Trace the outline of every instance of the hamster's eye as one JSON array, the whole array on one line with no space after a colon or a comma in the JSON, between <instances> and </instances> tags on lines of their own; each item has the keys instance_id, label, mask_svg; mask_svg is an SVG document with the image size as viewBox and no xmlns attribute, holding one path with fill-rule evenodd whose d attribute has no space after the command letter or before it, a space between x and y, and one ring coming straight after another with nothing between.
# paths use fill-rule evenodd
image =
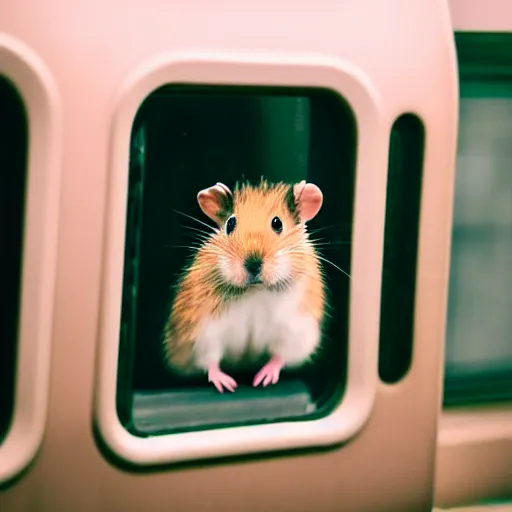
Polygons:
<instances>
[{"instance_id":1,"label":"hamster's eye","mask_svg":"<svg viewBox=\"0 0 512 512\"><path fill-rule=\"evenodd\" d=\"M234 230L236 226L236 218L233 214L231 217L229 217L225 225L225 231L227 235L230 235Z\"/></svg>"},{"instance_id":2,"label":"hamster's eye","mask_svg":"<svg viewBox=\"0 0 512 512\"><path fill-rule=\"evenodd\" d=\"M276 216L272 219L271 224L272 230L278 234L279 234L282 232L283 226L282 222L280 218Z\"/></svg>"}]
</instances>

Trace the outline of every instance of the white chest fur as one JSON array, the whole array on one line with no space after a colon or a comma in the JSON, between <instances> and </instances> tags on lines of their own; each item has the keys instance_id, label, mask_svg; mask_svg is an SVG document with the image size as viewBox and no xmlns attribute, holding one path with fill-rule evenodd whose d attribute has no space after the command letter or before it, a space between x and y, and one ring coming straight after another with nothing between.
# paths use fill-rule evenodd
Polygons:
<instances>
[{"instance_id":1,"label":"white chest fur","mask_svg":"<svg viewBox=\"0 0 512 512\"><path fill-rule=\"evenodd\" d=\"M299 282L284 292L273 292L266 290L255 290L235 301L217 318L208 317L203 320L195 346L196 365L205 370L211 363L219 363L225 358L236 360L249 352L258 355L265 351L283 358L288 366L300 365L310 357L320 343L320 331L318 323L312 315L298 311L303 298L303 284Z\"/></svg>"}]
</instances>

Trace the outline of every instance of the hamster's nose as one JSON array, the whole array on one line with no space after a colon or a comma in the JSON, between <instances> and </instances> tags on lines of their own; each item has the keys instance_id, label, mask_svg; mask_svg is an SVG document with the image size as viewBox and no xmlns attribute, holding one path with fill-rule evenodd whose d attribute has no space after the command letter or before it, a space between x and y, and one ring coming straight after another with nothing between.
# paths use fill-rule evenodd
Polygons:
<instances>
[{"instance_id":1,"label":"hamster's nose","mask_svg":"<svg viewBox=\"0 0 512 512\"><path fill-rule=\"evenodd\" d=\"M250 277L254 277L258 276L260 272L262 267L263 261L261 257L252 255L246 258L244 265Z\"/></svg>"}]
</instances>

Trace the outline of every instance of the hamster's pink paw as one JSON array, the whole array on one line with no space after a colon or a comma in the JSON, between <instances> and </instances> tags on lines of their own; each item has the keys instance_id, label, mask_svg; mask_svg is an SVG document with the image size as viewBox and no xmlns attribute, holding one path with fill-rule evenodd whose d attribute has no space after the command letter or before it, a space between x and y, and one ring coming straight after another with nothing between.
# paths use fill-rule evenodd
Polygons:
<instances>
[{"instance_id":1,"label":"hamster's pink paw","mask_svg":"<svg viewBox=\"0 0 512 512\"><path fill-rule=\"evenodd\" d=\"M217 364L214 364L209 366L208 373L208 381L212 383L220 393L223 393L223 388L225 388L232 392L233 392L237 386L237 384L235 380L224 372L222 372Z\"/></svg>"},{"instance_id":2,"label":"hamster's pink paw","mask_svg":"<svg viewBox=\"0 0 512 512\"><path fill-rule=\"evenodd\" d=\"M284 361L280 358L276 357L273 357L256 375L253 382L253 386L258 386L262 381L265 388L269 383L275 384L279 381L280 372L284 365Z\"/></svg>"}]
</instances>

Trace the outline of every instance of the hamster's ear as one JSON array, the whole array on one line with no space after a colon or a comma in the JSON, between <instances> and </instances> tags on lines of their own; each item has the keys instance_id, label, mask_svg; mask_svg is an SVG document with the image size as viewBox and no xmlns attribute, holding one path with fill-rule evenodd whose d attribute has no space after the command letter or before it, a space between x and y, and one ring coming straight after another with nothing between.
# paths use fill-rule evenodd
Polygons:
<instances>
[{"instance_id":1,"label":"hamster's ear","mask_svg":"<svg viewBox=\"0 0 512 512\"><path fill-rule=\"evenodd\" d=\"M306 222L314 218L320 210L323 202L323 195L319 187L311 183L307 183L304 180L294 186L294 196L298 211L300 216L301 222Z\"/></svg>"},{"instance_id":2,"label":"hamster's ear","mask_svg":"<svg viewBox=\"0 0 512 512\"><path fill-rule=\"evenodd\" d=\"M203 212L218 224L222 224L231 213L233 209L233 198L231 190L225 185L221 183L217 183L216 185L202 190L198 193L197 198L200 207Z\"/></svg>"}]
</instances>

